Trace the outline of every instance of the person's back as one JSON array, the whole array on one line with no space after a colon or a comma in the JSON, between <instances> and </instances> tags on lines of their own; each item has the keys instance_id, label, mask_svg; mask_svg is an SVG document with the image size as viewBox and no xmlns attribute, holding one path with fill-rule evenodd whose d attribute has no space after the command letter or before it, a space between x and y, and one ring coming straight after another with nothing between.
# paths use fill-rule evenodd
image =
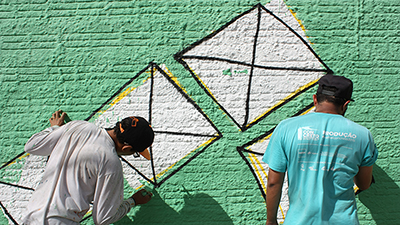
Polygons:
<instances>
[{"instance_id":1,"label":"person's back","mask_svg":"<svg viewBox=\"0 0 400 225\"><path fill-rule=\"evenodd\" d=\"M368 150L375 147L367 145L374 144L369 130L347 119L340 115L323 113L310 113L310 114L289 119L283 122L277 127L275 141L281 138L283 156L276 156L277 152L275 143L269 143L275 152L270 154L275 157L269 158L269 167L277 171L286 171L279 162L281 157L286 157L288 162L287 169L289 184L289 195L290 207L285 220L285 224L358 224L353 186L353 177L357 174L359 166L369 166L374 162L373 153Z\"/></svg>"},{"instance_id":2,"label":"person's back","mask_svg":"<svg viewBox=\"0 0 400 225\"><path fill-rule=\"evenodd\" d=\"M367 129L343 117L349 104L352 100L353 82L345 77L327 74L318 81L319 86L317 92L313 97L316 112L288 119L281 122L273 132L263 159L269 166L267 189L267 225L277 225L277 210L279 205L285 173L287 170L289 191L289 207L284 224L358 224L356 201L353 188L355 183L362 190L369 188L372 180L372 166L376 160L378 153L371 134Z\"/></svg>"},{"instance_id":3,"label":"person's back","mask_svg":"<svg viewBox=\"0 0 400 225\"><path fill-rule=\"evenodd\" d=\"M28 224L43 224L50 220L63 221L68 224L78 223L89 209L92 201L98 202L99 198L110 197L116 205L120 205L123 199L123 181L121 164L115 151L113 141L109 136L104 129L100 129L93 124L83 121L73 121L59 128L47 128L50 130L42 132L30 139L26 146L26 151L34 154L43 155L50 155L42 181L36 190L28 206L28 215L24 222ZM105 182L111 182L117 192L121 194L120 196L115 196L111 193L103 193L102 188ZM101 209L94 205L94 215Z\"/></svg>"}]
</instances>

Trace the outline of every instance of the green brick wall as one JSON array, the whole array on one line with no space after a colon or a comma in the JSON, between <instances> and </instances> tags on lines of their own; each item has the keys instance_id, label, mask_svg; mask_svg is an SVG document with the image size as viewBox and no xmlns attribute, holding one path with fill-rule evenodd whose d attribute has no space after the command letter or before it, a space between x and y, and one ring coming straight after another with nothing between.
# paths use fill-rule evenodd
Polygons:
<instances>
[{"instance_id":1,"label":"green brick wall","mask_svg":"<svg viewBox=\"0 0 400 225\"><path fill-rule=\"evenodd\" d=\"M307 34L316 51L335 73L347 76L354 81L355 90L354 94L355 102L350 105L347 117L371 130L380 153L379 158L374 168L375 184L365 192L360 194L358 198L359 208L359 218L361 224L399 224L398 218L400 194L399 186L400 182L399 172L400 160L400 101L400 64L399 55L400 1L308 1L292 0L287 3L303 23L307 30Z\"/></svg>"},{"instance_id":2,"label":"green brick wall","mask_svg":"<svg viewBox=\"0 0 400 225\"><path fill-rule=\"evenodd\" d=\"M72 119L85 119L136 73L151 61L168 66L186 88L191 96L224 133L224 137L160 188L151 203L133 211L118 224L148 224L264 224L266 217L265 203L247 166L237 154L236 147L255 137L264 128L257 126L245 133L239 133L237 129L217 108L207 97L172 55L222 26L260 1L210 0L109 1L61 0L48 1L2 0L0 4L0 163L4 163L22 151L25 143L32 134L48 126L47 120L52 112L60 108L69 113ZM380 152L374 171L376 183L369 189L358 196L360 224L397 224L400 210L399 166L400 160L400 105L400 61L399 57L400 2L393 0L382 1L362 0L355 1L345 0L289 0L285 2L302 23L315 51L335 73L346 76L354 81L356 101L350 105L347 117L371 130ZM8 170L0 170L0 181L18 181L21 176L18 172L22 164L15 164ZM7 224L6 216L0 214L0 224Z\"/></svg>"}]
</instances>

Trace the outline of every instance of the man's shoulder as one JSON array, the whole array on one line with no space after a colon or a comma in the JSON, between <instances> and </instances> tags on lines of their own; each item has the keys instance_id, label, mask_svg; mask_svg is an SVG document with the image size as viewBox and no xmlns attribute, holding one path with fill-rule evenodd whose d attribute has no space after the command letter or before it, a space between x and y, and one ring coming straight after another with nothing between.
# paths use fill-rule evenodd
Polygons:
<instances>
[{"instance_id":1,"label":"man's shoulder","mask_svg":"<svg viewBox=\"0 0 400 225\"><path fill-rule=\"evenodd\" d=\"M69 135L73 135L81 140L84 140L79 137L85 137L85 143L92 148L96 146L96 148L101 149L106 149L114 148L114 144L112 140L104 129L99 127L93 123L86 121L76 120L68 123L63 126L66 134Z\"/></svg>"},{"instance_id":2,"label":"man's shoulder","mask_svg":"<svg viewBox=\"0 0 400 225\"><path fill-rule=\"evenodd\" d=\"M65 125L77 126L75 125L92 125L96 126L94 124L87 121L81 120L74 120L69 122Z\"/></svg>"},{"instance_id":3,"label":"man's shoulder","mask_svg":"<svg viewBox=\"0 0 400 225\"><path fill-rule=\"evenodd\" d=\"M316 116L315 113L311 113L307 114L298 116L291 117L283 120L279 123L281 127L282 126L287 126L287 125L291 126L291 125L300 123L309 121L311 120Z\"/></svg>"},{"instance_id":4,"label":"man's shoulder","mask_svg":"<svg viewBox=\"0 0 400 225\"><path fill-rule=\"evenodd\" d=\"M343 120L347 122L346 123L345 125L348 129L352 129L359 132L367 134L370 133L369 129L362 125L347 118L343 117Z\"/></svg>"},{"instance_id":5,"label":"man's shoulder","mask_svg":"<svg viewBox=\"0 0 400 225\"><path fill-rule=\"evenodd\" d=\"M66 124L64 126L69 129L74 128L80 130L96 130L100 129L99 127L92 123L87 121L79 120L75 120L70 122L69 122Z\"/></svg>"}]
</instances>

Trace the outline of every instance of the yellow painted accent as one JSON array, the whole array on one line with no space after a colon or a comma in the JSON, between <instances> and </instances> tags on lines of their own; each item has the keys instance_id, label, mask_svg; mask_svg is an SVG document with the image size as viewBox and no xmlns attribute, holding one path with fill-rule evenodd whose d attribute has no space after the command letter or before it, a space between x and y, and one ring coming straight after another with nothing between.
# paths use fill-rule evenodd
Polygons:
<instances>
[{"instance_id":1,"label":"yellow painted accent","mask_svg":"<svg viewBox=\"0 0 400 225\"><path fill-rule=\"evenodd\" d=\"M130 87L128 88L117 96L108 106L106 110L101 110L96 114L100 115L104 113L109 109L116 104L125 97L133 91L139 87ZM150 79L150 75L148 78L143 80L143 84L144 83ZM150 71L146 71L146 73L150 73Z\"/></svg>"},{"instance_id":2,"label":"yellow painted accent","mask_svg":"<svg viewBox=\"0 0 400 225\"><path fill-rule=\"evenodd\" d=\"M299 24L304 33L306 34L306 30L305 27L302 22L297 16L297 12L296 14L293 10L291 10L289 5L286 4L286 2L284 2L287 7L296 20ZM306 35L307 39L310 37Z\"/></svg>"},{"instance_id":3,"label":"yellow painted accent","mask_svg":"<svg viewBox=\"0 0 400 225\"><path fill-rule=\"evenodd\" d=\"M111 106L115 105L117 103L125 97L130 93L138 87L131 87L129 88L128 88L115 98L110 105ZM143 80L143 84L144 83L151 78L149 76L147 79Z\"/></svg>"},{"instance_id":4,"label":"yellow painted accent","mask_svg":"<svg viewBox=\"0 0 400 225\"><path fill-rule=\"evenodd\" d=\"M263 168L258 161L258 160L254 154L253 153L249 153L250 159L251 163L256 171L257 174L260 179L259 179L266 194L266 187L265 183L262 178L260 172L258 168L259 165L263 173L266 177L267 179L268 177L268 176L264 169Z\"/></svg>"},{"instance_id":5,"label":"yellow painted accent","mask_svg":"<svg viewBox=\"0 0 400 225\"><path fill-rule=\"evenodd\" d=\"M207 86L200 78L192 68L191 69L187 63L185 64L187 64L189 68L198 79L201 83L207 90L211 95L214 99L216 99L214 95L213 95L211 91Z\"/></svg>"},{"instance_id":6,"label":"yellow painted accent","mask_svg":"<svg viewBox=\"0 0 400 225\"><path fill-rule=\"evenodd\" d=\"M260 181L265 192L266 194L266 186L263 180L258 168L260 168L265 177L268 179L268 177L267 173L261 164L261 163L255 155L256 154L249 153L252 166L256 170L256 174L257 174ZM264 138L256 142L257 143L261 143L266 140L272 136L272 133L270 134ZM279 207L282 214L283 219L285 219L284 211L283 210L280 204ZM301 115L304 115L310 112L314 107L313 107L308 110L302 113Z\"/></svg>"},{"instance_id":7,"label":"yellow painted accent","mask_svg":"<svg viewBox=\"0 0 400 225\"><path fill-rule=\"evenodd\" d=\"M166 173L166 172L172 168L179 162L187 157L201 147L205 146L205 145L210 143L218 137L214 137L210 139L202 144L198 147L187 154L179 160L169 167L157 175L157 178L160 177Z\"/></svg>"},{"instance_id":8,"label":"yellow painted accent","mask_svg":"<svg viewBox=\"0 0 400 225\"><path fill-rule=\"evenodd\" d=\"M299 24L301 28L306 36L307 40L310 41L309 38L310 37L306 35L306 31L305 27L300 19L297 17L297 13L296 13L292 10L289 8L289 5L288 8L291 13ZM315 44L311 42L310 42L310 44Z\"/></svg>"},{"instance_id":9,"label":"yellow painted accent","mask_svg":"<svg viewBox=\"0 0 400 225\"><path fill-rule=\"evenodd\" d=\"M281 100L265 112L254 120L247 125L245 126L247 127L249 126L256 121L262 117L266 114L280 105L288 99L292 97L298 93L309 87L317 82L320 79L316 79L305 85L299 88L295 91L283 99Z\"/></svg>"},{"instance_id":10,"label":"yellow painted accent","mask_svg":"<svg viewBox=\"0 0 400 225\"><path fill-rule=\"evenodd\" d=\"M304 32L305 34L306 30L303 24L302 25L302 21L297 17L297 13L296 13L288 7L289 10L299 24L301 28Z\"/></svg>"},{"instance_id":11,"label":"yellow painted accent","mask_svg":"<svg viewBox=\"0 0 400 225\"><path fill-rule=\"evenodd\" d=\"M301 114L302 115L304 115L308 113L314 109L316 107L314 106L312 107Z\"/></svg>"},{"instance_id":12,"label":"yellow painted accent","mask_svg":"<svg viewBox=\"0 0 400 225\"><path fill-rule=\"evenodd\" d=\"M261 162L258 159L253 153L249 153L251 164L252 164L254 169L255 169L263 188L265 193L267 193L266 188L265 182L264 181L261 176L260 172L258 168L260 168L262 173L263 173L266 178L268 179L268 175L264 168L261 166ZM281 204L279 204L279 208L281 212L283 220L284 219L285 219L284 211L283 210Z\"/></svg>"},{"instance_id":13,"label":"yellow painted accent","mask_svg":"<svg viewBox=\"0 0 400 225\"><path fill-rule=\"evenodd\" d=\"M165 68L164 72L166 72L166 74L174 81L175 85L176 83L187 95L188 93L185 88L181 85L176 76L175 77L169 69L167 69L169 68L165 66Z\"/></svg>"},{"instance_id":14,"label":"yellow painted accent","mask_svg":"<svg viewBox=\"0 0 400 225\"><path fill-rule=\"evenodd\" d=\"M9 166L15 164L17 160L21 160L21 159L25 158L31 154L29 153L25 153L25 154L21 156L15 160L11 162L11 163L6 166ZM2 165L6 164L7 163L3 163Z\"/></svg>"},{"instance_id":15,"label":"yellow painted accent","mask_svg":"<svg viewBox=\"0 0 400 225\"><path fill-rule=\"evenodd\" d=\"M130 87L128 88L115 98L110 104L110 106L112 106L119 102L121 100L125 97L131 92L137 88L134 87Z\"/></svg>"},{"instance_id":16,"label":"yellow painted accent","mask_svg":"<svg viewBox=\"0 0 400 225\"><path fill-rule=\"evenodd\" d=\"M259 140L255 143L262 143L263 142L272 136L272 133L262 139Z\"/></svg>"}]
</instances>

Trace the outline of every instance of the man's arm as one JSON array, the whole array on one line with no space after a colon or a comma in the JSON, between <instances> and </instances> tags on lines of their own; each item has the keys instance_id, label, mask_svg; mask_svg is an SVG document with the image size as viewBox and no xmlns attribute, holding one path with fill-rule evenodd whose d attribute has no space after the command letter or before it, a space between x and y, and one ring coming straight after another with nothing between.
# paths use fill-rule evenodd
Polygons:
<instances>
[{"instance_id":1,"label":"man's arm","mask_svg":"<svg viewBox=\"0 0 400 225\"><path fill-rule=\"evenodd\" d=\"M25 152L30 153L36 155L46 156L50 155L55 145L62 134L62 131L57 129L64 124L64 119L67 114L58 109L52 116L49 120L51 126L48 128L40 132L33 135L26 143L24 148Z\"/></svg>"},{"instance_id":2,"label":"man's arm","mask_svg":"<svg viewBox=\"0 0 400 225\"><path fill-rule=\"evenodd\" d=\"M151 200L152 194L144 189L140 190L124 201L124 181L121 164L118 161L120 169L116 167L117 161L110 161L110 164L104 165L102 166L108 168L107 172L103 171L102 173L107 173L104 175L100 174L97 180L94 193L92 214L94 223L99 225L108 224L114 223L122 218L130 211L132 207L139 205L144 204ZM119 158L114 159L119 161ZM114 168L116 170L113 172Z\"/></svg>"},{"instance_id":3,"label":"man's arm","mask_svg":"<svg viewBox=\"0 0 400 225\"><path fill-rule=\"evenodd\" d=\"M360 168L359 166L359 171L355 177L354 178L354 182L360 190L365 190L369 188L372 182L372 174L373 166L361 166Z\"/></svg>"},{"instance_id":4,"label":"man's arm","mask_svg":"<svg viewBox=\"0 0 400 225\"><path fill-rule=\"evenodd\" d=\"M269 225L277 225L277 213L281 197L282 189L285 173L278 172L271 169L269 169L267 187L267 220L266 224Z\"/></svg>"},{"instance_id":5,"label":"man's arm","mask_svg":"<svg viewBox=\"0 0 400 225\"><path fill-rule=\"evenodd\" d=\"M132 195L131 197L126 200L124 200L118 209L115 215L110 218L111 219L106 222L108 223L112 223L116 222L124 217L129 212L132 207L139 205L144 204L151 200L153 194L152 193L145 190L146 189L141 189L141 190Z\"/></svg>"}]
</instances>

